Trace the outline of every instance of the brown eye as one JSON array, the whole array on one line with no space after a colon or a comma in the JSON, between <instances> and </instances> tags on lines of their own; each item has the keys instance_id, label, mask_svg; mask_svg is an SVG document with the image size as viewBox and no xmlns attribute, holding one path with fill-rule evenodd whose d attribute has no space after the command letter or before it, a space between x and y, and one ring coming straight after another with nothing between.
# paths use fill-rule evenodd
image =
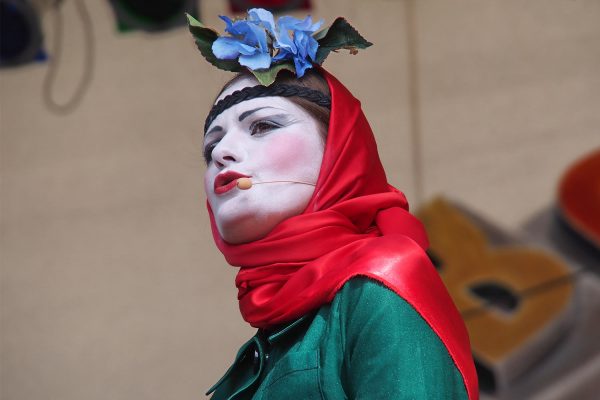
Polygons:
<instances>
[{"instance_id":1,"label":"brown eye","mask_svg":"<svg viewBox=\"0 0 600 400\"><path fill-rule=\"evenodd\" d=\"M252 136L259 135L263 134L273 129L276 129L282 126L271 121L260 120L251 124L250 129L250 133Z\"/></svg>"}]
</instances>

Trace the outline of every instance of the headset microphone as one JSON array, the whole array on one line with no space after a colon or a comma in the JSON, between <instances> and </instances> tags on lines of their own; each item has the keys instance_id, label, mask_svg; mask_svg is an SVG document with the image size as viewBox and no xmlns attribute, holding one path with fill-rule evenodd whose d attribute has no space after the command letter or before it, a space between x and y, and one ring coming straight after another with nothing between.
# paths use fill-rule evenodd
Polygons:
<instances>
[{"instance_id":1,"label":"headset microphone","mask_svg":"<svg viewBox=\"0 0 600 400\"><path fill-rule=\"evenodd\" d=\"M309 185L313 186L317 186L315 184L306 182L299 181L285 180L266 181L262 182L254 182L249 178L240 178L238 179L237 180L237 187L242 190L247 190L251 188L252 186L260 184L273 183L296 183Z\"/></svg>"}]
</instances>

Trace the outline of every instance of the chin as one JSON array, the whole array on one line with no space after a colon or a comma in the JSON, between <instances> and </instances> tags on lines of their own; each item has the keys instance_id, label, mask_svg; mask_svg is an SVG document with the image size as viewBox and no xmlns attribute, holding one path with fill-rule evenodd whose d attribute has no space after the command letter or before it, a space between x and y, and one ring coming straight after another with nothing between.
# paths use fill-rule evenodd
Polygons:
<instances>
[{"instance_id":1,"label":"chin","mask_svg":"<svg viewBox=\"0 0 600 400\"><path fill-rule=\"evenodd\" d=\"M236 214L228 213L225 215L215 215L215 219L220 236L227 242L231 244L239 244L252 242L264 238L275 226L280 221L272 221L271 218L258 218L255 213Z\"/></svg>"},{"instance_id":2,"label":"chin","mask_svg":"<svg viewBox=\"0 0 600 400\"><path fill-rule=\"evenodd\" d=\"M260 230L257 227L256 223L251 223L249 220L248 223L236 223L232 225L222 224L217 226L220 235L227 243L234 244L240 244L252 242L264 238L271 230L271 228L267 230L263 225Z\"/></svg>"},{"instance_id":3,"label":"chin","mask_svg":"<svg viewBox=\"0 0 600 400\"><path fill-rule=\"evenodd\" d=\"M289 218L302 213L308 202L312 193L303 193L297 190L282 193L262 192L244 193L244 196L235 196L228 200L216 203L213 211L216 224L220 235L227 243L234 244L248 243L264 238L280 223Z\"/></svg>"}]
</instances>

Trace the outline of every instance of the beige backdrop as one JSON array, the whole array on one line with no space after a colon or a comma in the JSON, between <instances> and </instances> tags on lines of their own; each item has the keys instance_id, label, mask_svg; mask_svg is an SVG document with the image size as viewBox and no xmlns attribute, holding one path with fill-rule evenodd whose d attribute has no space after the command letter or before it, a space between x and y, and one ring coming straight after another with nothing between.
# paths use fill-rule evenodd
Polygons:
<instances>
[{"instance_id":1,"label":"beige backdrop","mask_svg":"<svg viewBox=\"0 0 600 400\"><path fill-rule=\"evenodd\" d=\"M253 331L238 316L234 272L212 245L202 191L201 128L211 99L230 75L214 69L202 60L185 28L151 36L143 33L117 34L107 1L88 1L97 43L95 78L81 106L72 115L60 116L47 112L40 97L47 63L1 71L0 93L1 161L1 400L197 399L224 372L239 346ZM460 201L508 229L515 229L532 214L553 202L557 179L571 161L600 143L600 2L593 0L496 0L492 1L314 0L314 15L329 21L344 14L375 46L357 55L331 55L325 65L360 98L374 129L390 180L413 200L418 196L411 137L420 134L424 163L421 185L424 199L441 192ZM82 71L82 31L72 1L65 1L65 52L56 87L57 99L64 100L71 94ZM202 1L202 20L222 30L217 14L226 12L225 1ZM48 14L43 19L48 44L53 34Z\"/></svg>"}]
</instances>

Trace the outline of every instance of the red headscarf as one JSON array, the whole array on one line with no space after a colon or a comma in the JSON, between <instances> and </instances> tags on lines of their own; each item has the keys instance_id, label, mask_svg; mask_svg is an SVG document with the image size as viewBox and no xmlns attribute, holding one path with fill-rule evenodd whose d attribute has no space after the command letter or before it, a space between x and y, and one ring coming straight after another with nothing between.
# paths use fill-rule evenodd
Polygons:
<instances>
[{"instance_id":1,"label":"red headscarf","mask_svg":"<svg viewBox=\"0 0 600 400\"><path fill-rule=\"evenodd\" d=\"M267 328L293 320L331 301L339 289L353 276L366 276L380 282L411 304L441 339L463 377L470 399L477 399L477 382L467 333L464 324L444 286L425 252L428 245L427 236L421 223L409 213L405 196L389 184L379 158L374 137L357 99L332 75L320 68L330 88L332 100L329 129L319 176L314 193L305 211L280 223L264 238L250 243L233 245L226 242L219 235L210 206L208 206L214 240L229 264L240 267L236 281L241 312L245 320L255 327Z\"/></svg>"}]
</instances>

